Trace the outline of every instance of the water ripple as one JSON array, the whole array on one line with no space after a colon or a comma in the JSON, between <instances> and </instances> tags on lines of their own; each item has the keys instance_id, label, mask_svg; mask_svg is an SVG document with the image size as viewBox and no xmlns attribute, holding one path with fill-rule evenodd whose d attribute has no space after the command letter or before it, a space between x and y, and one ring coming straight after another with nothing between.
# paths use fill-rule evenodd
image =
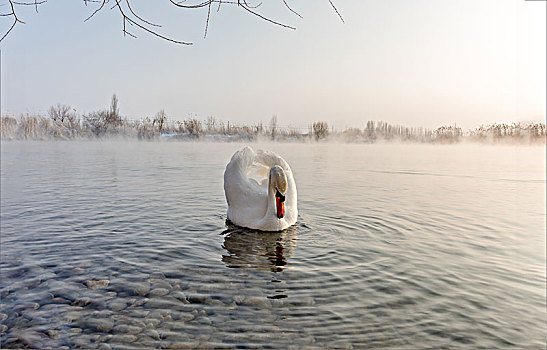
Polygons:
<instances>
[{"instance_id":1,"label":"water ripple","mask_svg":"<svg viewBox=\"0 0 547 350\"><path fill-rule=\"evenodd\" d=\"M239 144L189 143L72 142L68 143L11 142L2 144L0 292L1 348L132 348L397 348L545 348L545 180L545 149L527 148L509 159L506 148L487 149L487 164L481 152L466 148L402 146L398 147L371 146L323 145L270 144L265 146L284 155L293 168L299 188L299 223L281 233L267 233L235 227L226 221L222 177L225 164Z\"/></svg>"}]
</instances>

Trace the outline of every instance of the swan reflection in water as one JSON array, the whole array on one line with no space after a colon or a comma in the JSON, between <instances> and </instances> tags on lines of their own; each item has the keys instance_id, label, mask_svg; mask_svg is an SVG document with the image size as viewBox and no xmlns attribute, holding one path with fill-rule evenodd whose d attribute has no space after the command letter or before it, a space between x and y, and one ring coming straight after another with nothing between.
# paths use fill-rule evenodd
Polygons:
<instances>
[{"instance_id":1,"label":"swan reflection in water","mask_svg":"<svg viewBox=\"0 0 547 350\"><path fill-rule=\"evenodd\" d=\"M223 247L229 254L223 254L222 260L229 268L239 268L269 270L276 272L282 272L287 266L287 259L291 257L296 246L297 232L297 225L294 225L281 232L265 232L236 226L227 220L226 223L227 229L221 234L225 235Z\"/></svg>"}]
</instances>

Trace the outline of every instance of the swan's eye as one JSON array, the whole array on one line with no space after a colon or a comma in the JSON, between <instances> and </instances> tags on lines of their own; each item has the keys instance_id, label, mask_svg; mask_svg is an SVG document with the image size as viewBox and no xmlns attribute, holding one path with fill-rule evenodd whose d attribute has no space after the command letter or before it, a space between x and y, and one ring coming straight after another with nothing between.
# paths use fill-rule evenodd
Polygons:
<instances>
[{"instance_id":1,"label":"swan's eye","mask_svg":"<svg viewBox=\"0 0 547 350\"><path fill-rule=\"evenodd\" d=\"M285 200L285 196L281 194L277 188L276 189L276 197L280 199L279 200L280 202L284 202Z\"/></svg>"}]
</instances>

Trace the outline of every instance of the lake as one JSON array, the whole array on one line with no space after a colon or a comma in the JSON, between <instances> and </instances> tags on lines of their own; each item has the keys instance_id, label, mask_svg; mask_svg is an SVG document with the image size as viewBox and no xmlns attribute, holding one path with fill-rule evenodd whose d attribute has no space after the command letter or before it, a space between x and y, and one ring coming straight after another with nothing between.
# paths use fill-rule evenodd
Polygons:
<instances>
[{"instance_id":1,"label":"lake","mask_svg":"<svg viewBox=\"0 0 547 350\"><path fill-rule=\"evenodd\" d=\"M1 347L130 349L171 348L328 348L546 348L546 150L545 146L425 145L402 144L270 143L249 145L274 151L290 162L297 185L300 217L296 225L281 233L266 233L238 228L226 222L226 205L223 188L223 171L233 152L245 145L240 143L107 141L103 142L51 142L17 141L1 143Z\"/></svg>"}]
</instances>

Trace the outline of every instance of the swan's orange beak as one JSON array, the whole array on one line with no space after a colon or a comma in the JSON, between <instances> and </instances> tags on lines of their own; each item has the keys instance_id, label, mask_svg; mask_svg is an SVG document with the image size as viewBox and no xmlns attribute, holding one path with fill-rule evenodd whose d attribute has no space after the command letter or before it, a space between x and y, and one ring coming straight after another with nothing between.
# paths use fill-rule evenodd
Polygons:
<instances>
[{"instance_id":1,"label":"swan's orange beak","mask_svg":"<svg viewBox=\"0 0 547 350\"><path fill-rule=\"evenodd\" d=\"M276 201L277 213L277 217L280 219L284 217L285 215L285 206L284 204L285 200L285 196L284 196L278 191L276 191Z\"/></svg>"}]
</instances>

